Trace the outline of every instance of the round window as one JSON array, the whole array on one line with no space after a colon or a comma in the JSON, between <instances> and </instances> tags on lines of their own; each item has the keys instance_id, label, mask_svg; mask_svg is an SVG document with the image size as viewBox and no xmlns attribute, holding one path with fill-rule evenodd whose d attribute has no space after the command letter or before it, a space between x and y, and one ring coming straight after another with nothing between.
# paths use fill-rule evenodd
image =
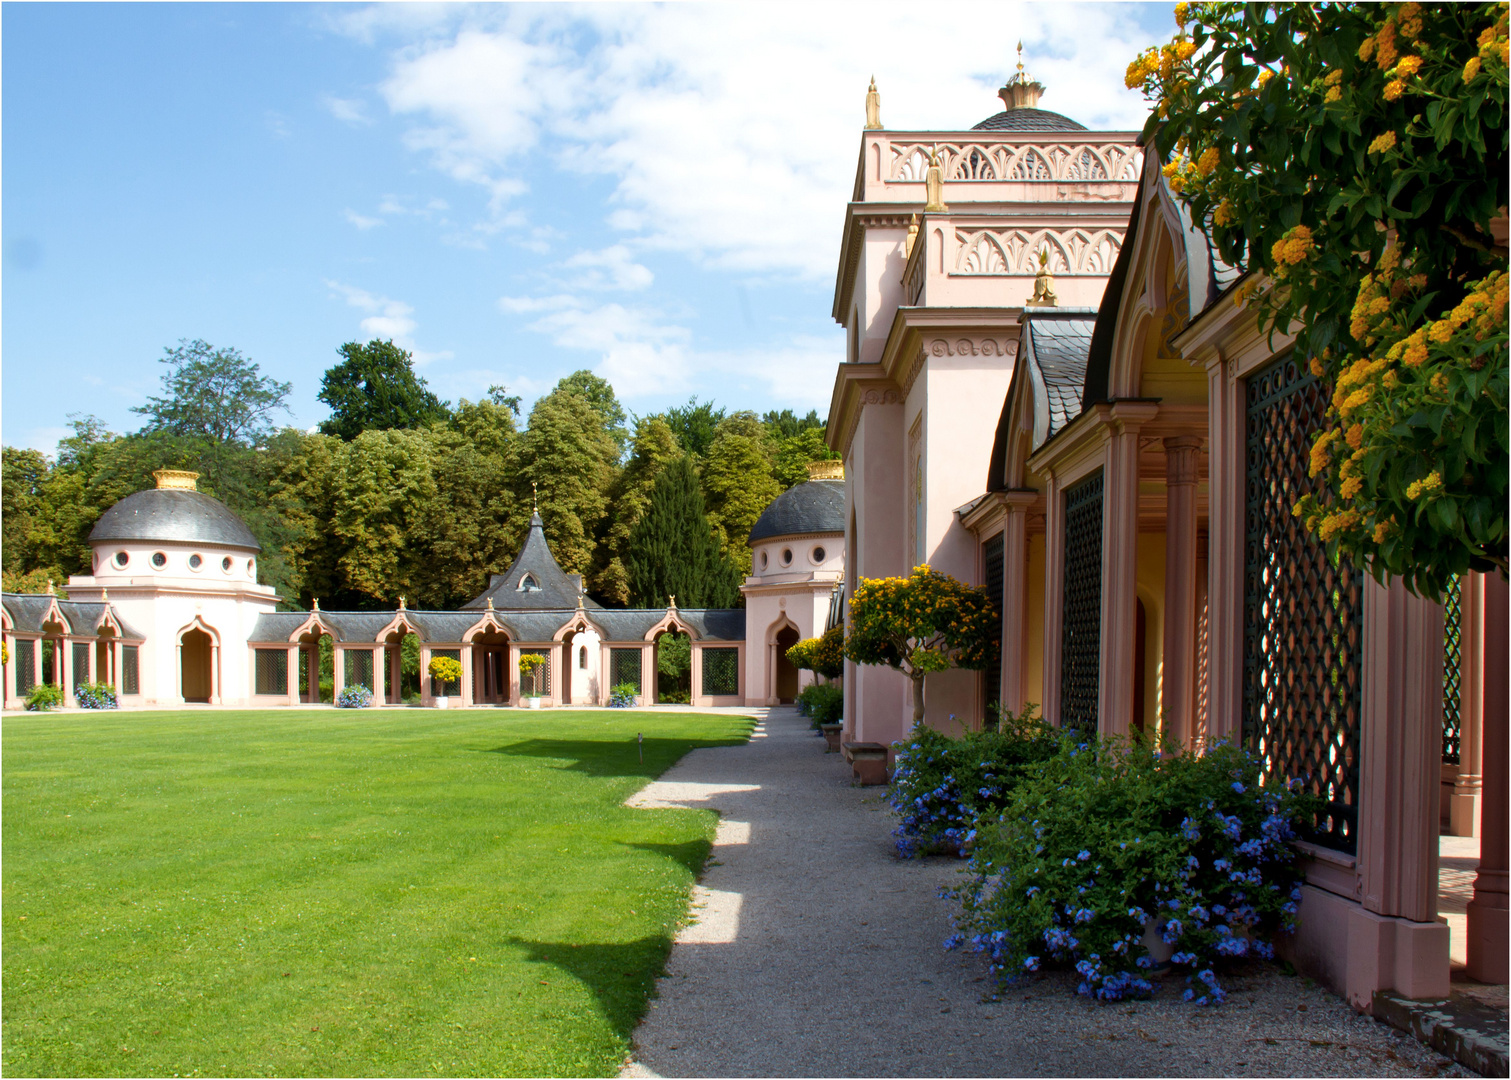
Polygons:
<instances>
[{"instance_id":1,"label":"round window","mask_svg":"<svg viewBox=\"0 0 1511 1080\"><path fill-rule=\"evenodd\" d=\"M792 559L792 553L790 549L784 548L781 554L781 561L783 565L787 565L791 563Z\"/></svg>"},{"instance_id":2,"label":"round window","mask_svg":"<svg viewBox=\"0 0 1511 1080\"><path fill-rule=\"evenodd\" d=\"M255 560L250 558L247 562L247 569L249 576L255 576Z\"/></svg>"},{"instance_id":3,"label":"round window","mask_svg":"<svg viewBox=\"0 0 1511 1080\"><path fill-rule=\"evenodd\" d=\"M129 554L125 551L120 551L115 554L113 561L115 566L123 568L129 563Z\"/></svg>"},{"instance_id":4,"label":"round window","mask_svg":"<svg viewBox=\"0 0 1511 1080\"><path fill-rule=\"evenodd\" d=\"M200 569L203 563L202 557L198 554L192 554L188 560L190 568L196 570Z\"/></svg>"},{"instance_id":5,"label":"round window","mask_svg":"<svg viewBox=\"0 0 1511 1080\"><path fill-rule=\"evenodd\" d=\"M760 557L761 568L764 569L769 565L769 554L763 550Z\"/></svg>"},{"instance_id":6,"label":"round window","mask_svg":"<svg viewBox=\"0 0 1511 1080\"><path fill-rule=\"evenodd\" d=\"M222 559L222 567L223 571L229 573L233 567L233 561L231 557L227 556Z\"/></svg>"},{"instance_id":7,"label":"round window","mask_svg":"<svg viewBox=\"0 0 1511 1080\"><path fill-rule=\"evenodd\" d=\"M826 552L824 548L820 546L813 549L811 557L814 563L821 563L825 560Z\"/></svg>"},{"instance_id":8,"label":"round window","mask_svg":"<svg viewBox=\"0 0 1511 1080\"><path fill-rule=\"evenodd\" d=\"M156 552L151 557L151 563L154 568L161 569L166 565L167 560L165 554L161 552Z\"/></svg>"}]
</instances>

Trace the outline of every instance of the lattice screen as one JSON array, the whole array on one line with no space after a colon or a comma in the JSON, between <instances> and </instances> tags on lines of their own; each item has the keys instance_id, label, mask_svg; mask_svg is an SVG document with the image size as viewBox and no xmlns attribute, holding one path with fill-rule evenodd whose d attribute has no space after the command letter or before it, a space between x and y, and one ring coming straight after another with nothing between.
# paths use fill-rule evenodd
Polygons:
<instances>
[{"instance_id":1,"label":"lattice screen","mask_svg":"<svg viewBox=\"0 0 1511 1080\"><path fill-rule=\"evenodd\" d=\"M999 533L983 544L984 584L990 597L999 609L999 640L1003 649L1008 647L1009 636L1002 612L1002 601L1004 570L1004 535ZM990 663L983 673L984 691L983 702L986 707L1001 701L1001 665L999 656L998 662ZM1015 626L1012 630L1015 640L1022 629Z\"/></svg>"},{"instance_id":2,"label":"lattice screen","mask_svg":"<svg viewBox=\"0 0 1511 1080\"><path fill-rule=\"evenodd\" d=\"M432 689L432 696L448 696L460 694L460 680L444 683L431 677ZM436 649L431 652L432 658L439 657L446 657L460 662L460 649Z\"/></svg>"},{"instance_id":3,"label":"lattice screen","mask_svg":"<svg viewBox=\"0 0 1511 1080\"><path fill-rule=\"evenodd\" d=\"M15 646L14 653L16 665L16 683L18 695L25 695L36 683L36 641L25 639L19 639L14 642Z\"/></svg>"},{"instance_id":4,"label":"lattice screen","mask_svg":"<svg viewBox=\"0 0 1511 1080\"><path fill-rule=\"evenodd\" d=\"M1311 837L1319 844L1348 852L1356 851L1360 748L1362 577L1346 560L1334 565L1291 508L1313 485L1307 474L1312 435L1323 425L1330 388L1309 373L1302 361L1288 356L1247 380L1246 491L1245 529L1243 739L1261 758L1265 775L1300 779L1327 803Z\"/></svg>"},{"instance_id":5,"label":"lattice screen","mask_svg":"<svg viewBox=\"0 0 1511 1080\"><path fill-rule=\"evenodd\" d=\"M718 647L702 648L702 695L707 696L729 696L739 694L739 652L738 648Z\"/></svg>"},{"instance_id":6,"label":"lattice screen","mask_svg":"<svg viewBox=\"0 0 1511 1080\"><path fill-rule=\"evenodd\" d=\"M1061 727L1076 727L1090 734L1097 730L1099 685L1102 558L1103 473L1099 473L1066 490L1066 519L1063 599L1062 671L1061 676Z\"/></svg>"},{"instance_id":7,"label":"lattice screen","mask_svg":"<svg viewBox=\"0 0 1511 1080\"><path fill-rule=\"evenodd\" d=\"M634 684L636 695L641 693L642 681L642 651L637 648L615 648L610 650L610 688L626 683Z\"/></svg>"},{"instance_id":8,"label":"lattice screen","mask_svg":"<svg viewBox=\"0 0 1511 1080\"><path fill-rule=\"evenodd\" d=\"M1445 632L1444 637L1443 711L1442 729L1443 733L1442 758L1444 762L1456 765L1460 763L1462 650L1461 642L1462 622L1462 579L1455 575L1444 597Z\"/></svg>"},{"instance_id":9,"label":"lattice screen","mask_svg":"<svg viewBox=\"0 0 1511 1080\"><path fill-rule=\"evenodd\" d=\"M89 659L90 647L89 643L73 642L72 647L72 685L75 692L82 686L89 682Z\"/></svg>"},{"instance_id":10,"label":"lattice screen","mask_svg":"<svg viewBox=\"0 0 1511 1080\"><path fill-rule=\"evenodd\" d=\"M288 693L288 658L287 651L283 649L256 649L254 653L254 685L256 694L283 695Z\"/></svg>"},{"instance_id":11,"label":"lattice screen","mask_svg":"<svg viewBox=\"0 0 1511 1080\"><path fill-rule=\"evenodd\" d=\"M548 696L550 692L552 656L549 652L541 650L522 650L520 656L532 654L541 656L545 662L537 668L533 677L520 676L521 692L523 696Z\"/></svg>"},{"instance_id":12,"label":"lattice screen","mask_svg":"<svg viewBox=\"0 0 1511 1080\"><path fill-rule=\"evenodd\" d=\"M354 650L347 649L343 651L344 659L344 685L348 687L360 685L370 690L374 689L373 674L374 676L373 651L369 649Z\"/></svg>"},{"instance_id":13,"label":"lattice screen","mask_svg":"<svg viewBox=\"0 0 1511 1080\"><path fill-rule=\"evenodd\" d=\"M139 646L129 645L122 648L122 693L130 695L139 694Z\"/></svg>"}]
</instances>

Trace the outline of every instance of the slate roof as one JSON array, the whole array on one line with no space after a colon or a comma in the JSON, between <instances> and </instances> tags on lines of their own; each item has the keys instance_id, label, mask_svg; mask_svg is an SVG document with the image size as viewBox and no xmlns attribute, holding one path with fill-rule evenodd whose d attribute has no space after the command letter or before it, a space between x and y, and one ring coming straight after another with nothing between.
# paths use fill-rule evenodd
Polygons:
<instances>
[{"instance_id":1,"label":"slate roof","mask_svg":"<svg viewBox=\"0 0 1511 1080\"><path fill-rule=\"evenodd\" d=\"M840 480L811 480L788 489L766 507L751 530L747 543L751 544L777 536L823 533L843 533L845 528L844 505L844 482Z\"/></svg>"},{"instance_id":2,"label":"slate roof","mask_svg":"<svg viewBox=\"0 0 1511 1080\"><path fill-rule=\"evenodd\" d=\"M974 125L971 130L1014 131L1086 131L1085 126L1059 113L1032 108L1016 108L998 113Z\"/></svg>"},{"instance_id":3,"label":"slate roof","mask_svg":"<svg viewBox=\"0 0 1511 1080\"><path fill-rule=\"evenodd\" d=\"M249 644L268 643L287 643L289 638L308 618L309 612L275 612L260 614L248 638Z\"/></svg>"},{"instance_id":4,"label":"slate roof","mask_svg":"<svg viewBox=\"0 0 1511 1080\"><path fill-rule=\"evenodd\" d=\"M702 640L744 641L746 633L746 613L744 609L680 609L676 612Z\"/></svg>"},{"instance_id":5,"label":"slate roof","mask_svg":"<svg viewBox=\"0 0 1511 1080\"><path fill-rule=\"evenodd\" d=\"M1024 393L1032 394L1035 449L1080 415L1087 360L1098 315L1094 308L1079 309L1031 309L1025 310L1022 352L1003 404L989 462L986 488L988 492L1005 490L1006 454L1014 401Z\"/></svg>"},{"instance_id":6,"label":"slate roof","mask_svg":"<svg viewBox=\"0 0 1511 1080\"><path fill-rule=\"evenodd\" d=\"M574 607L532 611L493 612L496 620L515 642L549 642L579 611ZM600 629L606 642L639 642L666 614L666 609L583 609L588 620ZM469 611L443 612L405 610L403 614L424 642L456 643L485 617L486 612ZM744 609L679 609L676 613L700 640L744 641L745 617ZM341 644L375 643L378 634L399 612L319 612L320 619ZM293 633L309 618L310 612L277 612L260 614L249 638L250 644L286 644Z\"/></svg>"},{"instance_id":7,"label":"slate roof","mask_svg":"<svg viewBox=\"0 0 1511 1080\"><path fill-rule=\"evenodd\" d=\"M242 520L219 501L196 491L154 488L129 495L104 512L91 530L88 540L155 541L214 544L259 551L261 546Z\"/></svg>"},{"instance_id":8,"label":"slate roof","mask_svg":"<svg viewBox=\"0 0 1511 1080\"><path fill-rule=\"evenodd\" d=\"M555 559L544 536L542 519L537 511L532 516L526 540L518 557L506 573L492 575L486 591L462 606L462 610L485 609L490 596L496 611L575 610L581 590L581 575L566 575ZM522 589L521 585L527 573L533 580L535 588ZM600 605L584 596L583 607L596 610Z\"/></svg>"},{"instance_id":9,"label":"slate roof","mask_svg":"<svg viewBox=\"0 0 1511 1080\"><path fill-rule=\"evenodd\" d=\"M57 606L65 622L69 633L79 636L94 636L108 611L120 629L122 639L145 640L144 636L129 626L120 616L114 605L100 602L87 602L58 599ZM24 594L0 593L0 601L9 615L16 632L41 634L43 624L52 604L52 598L47 594Z\"/></svg>"}]
</instances>

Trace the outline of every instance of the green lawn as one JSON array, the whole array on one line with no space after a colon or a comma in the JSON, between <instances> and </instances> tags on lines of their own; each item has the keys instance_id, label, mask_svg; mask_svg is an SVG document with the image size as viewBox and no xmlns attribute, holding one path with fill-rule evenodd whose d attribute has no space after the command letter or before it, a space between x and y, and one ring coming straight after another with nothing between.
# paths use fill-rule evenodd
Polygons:
<instances>
[{"instance_id":1,"label":"green lawn","mask_svg":"<svg viewBox=\"0 0 1511 1080\"><path fill-rule=\"evenodd\" d=\"M13 716L3 722L3 1071L8 1075L605 1075L616 1071L665 959L716 826L712 811L625 809L622 800L696 746L743 743L752 724L742 717L634 712L414 710L194 712ZM637 763L635 733L644 732L644 765Z\"/></svg>"}]
</instances>

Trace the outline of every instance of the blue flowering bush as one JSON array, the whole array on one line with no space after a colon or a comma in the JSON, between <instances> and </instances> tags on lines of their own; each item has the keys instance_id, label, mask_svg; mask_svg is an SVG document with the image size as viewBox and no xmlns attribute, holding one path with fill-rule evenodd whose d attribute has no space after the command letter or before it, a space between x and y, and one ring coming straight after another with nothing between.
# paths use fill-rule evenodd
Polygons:
<instances>
[{"instance_id":1,"label":"blue flowering bush","mask_svg":"<svg viewBox=\"0 0 1511 1080\"><path fill-rule=\"evenodd\" d=\"M1316 799L1284 784L1259 784L1259 762L1247 752L1223 743L1200 754L1162 749L1148 740L1083 742L1065 736L1050 759L1024 771L1000 812L978 823L966 884L953 891L961 906L956 933L945 946L983 951L1003 981L1053 965L1072 967L1081 977L1078 992L1104 1000L1147 995L1154 989L1148 977L1162 959L1151 956L1148 944L1167 947L1171 969L1187 973L1185 998L1203 1006L1225 1000L1217 972L1230 960L1273 957L1272 935L1294 927L1302 879L1291 840L1316 811Z\"/></svg>"},{"instance_id":2,"label":"blue flowering bush","mask_svg":"<svg viewBox=\"0 0 1511 1080\"><path fill-rule=\"evenodd\" d=\"M76 691L76 699L80 708L94 710L118 709L118 700L114 688L107 682L83 683Z\"/></svg>"},{"instance_id":3,"label":"blue flowering bush","mask_svg":"<svg viewBox=\"0 0 1511 1080\"><path fill-rule=\"evenodd\" d=\"M626 682L615 685L611 689L609 705L614 708L630 708L635 706L635 699L639 692L638 684Z\"/></svg>"},{"instance_id":4,"label":"blue flowering bush","mask_svg":"<svg viewBox=\"0 0 1511 1080\"><path fill-rule=\"evenodd\" d=\"M973 841L978 818L994 815L1005 806L1016 782L1026 769L1053 756L1059 741L1058 732L1038 719L1035 706L1029 704L1019 716L1003 711L994 730L969 732L956 739L921 725L906 739L896 743L895 767L888 798L900 821L894 832L897 853L904 858L936 853L961 851Z\"/></svg>"},{"instance_id":5,"label":"blue flowering bush","mask_svg":"<svg viewBox=\"0 0 1511 1080\"><path fill-rule=\"evenodd\" d=\"M797 694L796 702L799 713L810 718L812 727L816 728L823 724L841 722L843 714L843 691L842 684L836 682L812 683Z\"/></svg>"},{"instance_id":6,"label":"blue flowering bush","mask_svg":"<svg viewBox=\"0 0 1511 1080\"><path fill-rule=\"evenodd\" d=\"M335 703L338 708L366 708L371 706L373 702L373 693L366 685L356 684L343 688Z\"/></svg>"}]
</instances>

